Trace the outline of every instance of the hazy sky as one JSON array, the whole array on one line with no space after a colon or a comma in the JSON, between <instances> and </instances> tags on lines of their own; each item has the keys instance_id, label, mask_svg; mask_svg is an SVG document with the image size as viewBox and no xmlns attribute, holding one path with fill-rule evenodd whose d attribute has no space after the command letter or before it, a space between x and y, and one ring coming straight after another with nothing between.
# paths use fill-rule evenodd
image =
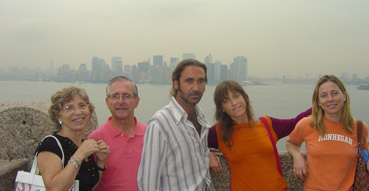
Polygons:
<instances>
[{"instance_id":1,"label":"hazy sky","mask_svg":"<svg viewBox=\"0 0 369 191\"><path fill-rule=\"evenodd\" d=\"M10 66L39 66L46 69L52 60L56 69L63 64L68 64L75 70L81 63L85 63L91 70L91 61L94 56L102 58L110 65L112 56L122 57L123 63L132 65L156 55L163 55L166 62L172 57L182 58L182 53L194 53L197 59L203 62L206 55L212 54L213 59L229 65L235 56L244 56L248 58L248 75L262 77L279 77L284 75L288 77L303 77L307 74L311 77L321 74L331 74L340 75L344 72L348 72L350 76L355 73L361 78L369 76L369 0L363 0L57 0L0 0L0 68L6 69Z\"/></svg>"}]
</instances>

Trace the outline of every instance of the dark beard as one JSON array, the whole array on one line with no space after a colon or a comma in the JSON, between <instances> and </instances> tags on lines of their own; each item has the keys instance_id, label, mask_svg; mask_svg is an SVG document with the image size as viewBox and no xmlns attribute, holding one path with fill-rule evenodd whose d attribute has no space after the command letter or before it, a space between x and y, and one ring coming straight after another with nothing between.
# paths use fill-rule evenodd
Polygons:
<instances>
[{"instance_id":1,"label":"dark beard","mask_svg":"<svg viewBox=\"0 0 369 191\"><path fill-rule=\"evenodd\" d=\"M188 97L184 96L184 94L179 94L179 96L182 100L188 104L193 105L197 105L198 101L199 103L202 97L202 94L198 91L194 91L190 93L189 93ZM189 97L192 95L196 95L200 96L198 100L192 101ZM183 92L181 88L180 83L178 83L178 93L183 93Z\"/></svg>"}]
</instances>

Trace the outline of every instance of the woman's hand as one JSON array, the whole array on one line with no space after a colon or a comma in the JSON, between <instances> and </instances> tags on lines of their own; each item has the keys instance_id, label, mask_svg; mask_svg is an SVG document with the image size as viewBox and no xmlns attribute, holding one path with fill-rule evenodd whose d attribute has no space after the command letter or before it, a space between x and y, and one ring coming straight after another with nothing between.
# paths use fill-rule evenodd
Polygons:
<instances>
[{"instance_id":1,"label":"woman's hand","mask_svg":"<svg viewBox=\"0 0 369 191\"><path fill-rule=\"evenodd\" d=\"M98 143L94 140L93 139L89 139L82 142L82 143L77 150L74 155L77 157L80 162L81 162L86 158L92 154L96 152L100 151Z\"/></svg>"},{"instance_id":2,"label":"woman's hand","mask_svg":"<svg viewBox=\"0 0 369 191\"><path fill-rule=\"evenodd\" d=\"M307 163L302 153L296 153L293 157L294 161L293 168L294 176L298 178L303 181L304 181L306 174L307 176L308 171L307 167Z\"/></svg>"},{"instance_id":3,"label":"woman's hand","mask_svg":"<svg viewBox=\"0 0 369 191\"><path fill-rule=\"evenodd\" d=\"M215 156L214 152L210 152L210 158L209 165L211 170L216 173L219 172L221 172L223 170L220 164L220 162L216 155Z\"/></svg>"},{"instance_id":4,"label":"woman's hand","mask_svg":"<svg viewBox=\"0 0 369 191\"><path fill-rule=\"evenodd\" d=\"M98 140L97 142L99 149L99 151L95 152L95 154L97 158L97 160L101 162L105 162L110 152L109 146L102 140Z\"/></svg>"},{"instance_id":5,"label":"woman's hand","mask_svg":"<svg viewBox=\"0 0 369 191\"><path fill-rule=\"evenodd\" d=\"M286 142L286 146L287 150L292 156L294 161L293 166L293 170L294 176L298 178L303 181L304 181L305 177L307 174L308 173L307 162L304 157L300 151L300 146L289 139Z\"/></svg>"}]
</instances>

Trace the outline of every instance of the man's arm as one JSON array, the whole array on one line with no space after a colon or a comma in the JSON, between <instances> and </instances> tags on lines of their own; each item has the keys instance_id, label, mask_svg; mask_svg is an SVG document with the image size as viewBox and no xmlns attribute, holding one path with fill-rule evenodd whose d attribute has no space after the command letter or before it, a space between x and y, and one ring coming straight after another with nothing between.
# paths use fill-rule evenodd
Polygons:
<instances>
[{"instance_id":1,"label":"man's arm","mask_svg":"<svg viewBox=\"0 0 369 191\"><path fill-rule=\"evenodd\" d=\"M165 162L167 146L167 139L165 135L161 131L160 127L156 123L152 122L148 124L145 134L142 154L141 162L139 167L137 181L138 187L140 191L153 190L160 190L161 185L160 185Z\"/></svg>"}]
</instances>

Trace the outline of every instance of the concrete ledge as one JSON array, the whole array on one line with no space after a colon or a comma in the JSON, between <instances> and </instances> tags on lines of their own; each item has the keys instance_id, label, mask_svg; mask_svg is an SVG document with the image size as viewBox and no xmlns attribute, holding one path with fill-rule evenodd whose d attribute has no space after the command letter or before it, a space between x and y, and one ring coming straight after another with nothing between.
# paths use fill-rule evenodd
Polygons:
<instances>
[{"instance_id":1,"label":"concrete ledge","mask_svg":"<svg viewBox=\"0 0 369 191\"><path fill-rule=\"evenodd\" d=\"M21 170L28 171L28 161L27 159L11 160L1 160L0 158L0 190L3 191L12 191L13 187L14 187L14 183L18 170Z\"/></svg>"}]
</instances>

